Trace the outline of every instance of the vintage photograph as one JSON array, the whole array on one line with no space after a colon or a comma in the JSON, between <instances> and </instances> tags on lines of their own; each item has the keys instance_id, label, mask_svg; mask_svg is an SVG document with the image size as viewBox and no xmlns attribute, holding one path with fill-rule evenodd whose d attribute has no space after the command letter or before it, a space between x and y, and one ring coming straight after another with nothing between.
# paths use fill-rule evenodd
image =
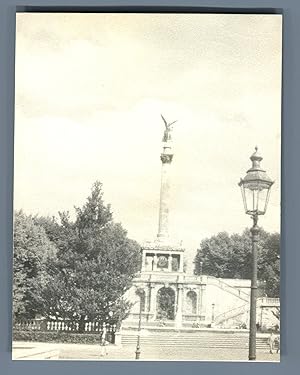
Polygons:
<instances>
[{"instance_id":1,"label":"vintage photograph","mask_svg":"<svg viewBox=\"0 0 300 375\"><path fill-rule=\"evenodd\" d=\"M13 322L12 359L17 360L172 361L280 361L280 252L282 16L270 14L149 13L16 13L14 185Z\"/></svg>"}]
</instances>

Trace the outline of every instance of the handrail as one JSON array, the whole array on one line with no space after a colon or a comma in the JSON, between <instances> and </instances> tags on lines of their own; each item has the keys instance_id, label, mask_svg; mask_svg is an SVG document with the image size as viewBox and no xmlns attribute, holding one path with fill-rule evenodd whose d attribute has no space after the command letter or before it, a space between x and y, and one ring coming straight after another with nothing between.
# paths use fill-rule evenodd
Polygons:
<instances>
[{"instance_id":1,"label":"handrail","mask_svg":"<svg viewBox=\"0 0 300 375\"><path fill-rule=\"evenodd\" d=\"M230 319L235 317L246 312L250 307L249 303L248 303L238 307L236 307L220 314L215 317L215 324L219 324L228 319ZM258 298L257 299L257 307L261 306L265 303L269 304L272 306L276 307L280 304L280 299L278 298L260 297Z\"/></svg>"},{"instance_id":2,"label":"handrail","mask_svg":"<svg viewBox=\"0 0 300 375\"><path fill-rule=\"evenodd\" d=\"M219 324L226 320L237 316L241 314L242 314L248 310L249 310L249 303L243 305L229 310L220 314L215 317L215 323L218 324ZM229 314L232 313L234 314ZM236 313L238 314L235 314Z\"/></svg>"},{"instance_id":3,"label":"handrail","mask_svg":"<svg viewBox=\"0 0 300 375\"><path fill-rule=\"evenodd\" d=\"M225 282L220 279L213 276L207 276L207 278L214 281L216 283L214 284L218 286L222 289L225 290L243 300L246 302L249 302L250 296L246 293L240 290L239 291L229 284Z\"/></svg>"},{"instance_id":4,"label":"handrail","mask_svg":"<svg viewBox=\"0 0 300 375\"><path fill-rule=\"evenodd\" d=\"M26 319L24 320L16 321L14 324L14 329L20 330L49 331L61 331L78 332L80 331L79 327L80 323L79 321L63 319L61 320L37 319ZM82 329L83 332L101 332L104 330L108 332L114 332L116 329L116 325L112 325L107 323L103 323L98 321L84 321Z\"/></svg>"},{"instance_id":5,"label":"handrail","mask_svg":"<svg viewBox=\"0 0 300 375\"><path fill-rule=\"evenodd\" d=\"M258 301L260 305L266 304L269 305L276 307L274 306L279 306L280 304L280 298L265 297L261 297L257 299L257 303Z\"/></svg>"}]
</instances>

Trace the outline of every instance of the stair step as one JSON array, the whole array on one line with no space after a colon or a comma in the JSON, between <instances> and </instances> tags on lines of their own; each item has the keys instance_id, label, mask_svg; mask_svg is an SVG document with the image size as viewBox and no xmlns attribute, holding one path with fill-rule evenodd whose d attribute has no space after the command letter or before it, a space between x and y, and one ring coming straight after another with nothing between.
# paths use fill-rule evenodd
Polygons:
<instances>
[{"instance_id":1,"label":"stair step","mask_svg":"<svg viewBox=\"0 0 300 375\"><path fill-rule=\"evenodd\" d=\"M226 348L235 349L248 348L248 335L241 333L227 333L193 332L189 333L157 332L153 332L146 336L140 336L140 345L153 348L166 347L179 347L182 351L185 347L188 351L191 348L208 348L219 349ZM122 338L122 344L130 346L135 346L137 342L137 333L129 334L123 333ZM267 337L257 337L256 346L259 349L266 349L268 346L267 341Z\"/></svg>"}]
</instances>

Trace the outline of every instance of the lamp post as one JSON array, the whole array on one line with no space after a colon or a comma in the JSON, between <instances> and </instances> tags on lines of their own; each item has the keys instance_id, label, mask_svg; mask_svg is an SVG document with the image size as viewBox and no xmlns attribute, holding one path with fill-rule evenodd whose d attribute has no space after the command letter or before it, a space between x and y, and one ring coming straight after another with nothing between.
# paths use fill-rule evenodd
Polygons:
<instances>
[{"instance_id":1,"label":"lamp post","mask_svg":"<svg viewBox=\"0 0 300 375\"><path fill-rule=\"evenodd\" d=\"M212 303L212 312L211 321L213 325L215 318L215 310L214 312L215 307L215 303Z\"/></svg>"},{"instance_id":2,"label":"lamp post","mask_svg":"<svg viewBox=\"0 0 300 375\"><path fill-rule=\"evenodd\" d=\"M241 189L245 212L246 214L250 215L253 221L253 225L250 230L252 239L252 269L251 284L250 307L250 322L249 345L249 360L256 360L256 312L257 290L257 248L259 236L259 228L257 225L259 215L264 215L266 211L270 193L270 189L274 182L267 175L265 171L261 168L260 163L263 158L259 155L257 147L255 147L255 151L250 158L252 162L252 167L248 170L244 179L240 179L239 185Z\"/></svg>"},{"instance_id":3,"label":"lamp post","mask_svg":"<svg viewBox=\"0 0 300 375\"><path fill-rule=\"evenodd\" d=\"M200 261L199 266L200 285L200 296L199 307L200 321L202 318L202 310L203 298L203 294L202 277L203 265L203 261Z\"/></svg>"},{"instance_id":4,"label":"lamp post","mask_svg":"<svg viewBox=\"0 0 300 375\"><path fill-rule=\"evenodd\" d=\"M141 350L140 349L140 340L141 328L142 310L142 299L140 296L140 303L139 316L138 331L137 340L136 353L135 351L136 356L135 359L140 359Z\"/></svg>"}]
</instances>

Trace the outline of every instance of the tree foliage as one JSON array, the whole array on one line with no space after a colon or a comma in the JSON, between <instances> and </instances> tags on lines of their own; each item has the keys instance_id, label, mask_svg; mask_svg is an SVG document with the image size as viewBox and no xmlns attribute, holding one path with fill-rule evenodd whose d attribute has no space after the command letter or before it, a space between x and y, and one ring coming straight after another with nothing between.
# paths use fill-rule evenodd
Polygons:
<instances>
[{"instance_id":1,"label":"tree foliage","mask_svg":"<svg viewBox=\"0 0 300 375\"><path fill-rule=\"evenodd\" d=\"M43 227L36 225L32 216L27 216L23 211L16 211L14 219L14 257L13 266L14 270L13 287L13 309L15 318L32 318L42 310L41 298L43 286L48 273L48 265L55 259L56 249L54 243L50 241Z\"/></svg>"},{"instance_id":2,"label":"tree foliage","mask_svg":"<svg viewBox=\"0 0 300 375\"><path fill-rule=\"evenodd\" d=\"M38 219L39 223L43 223L45 230L57 246L57 258L53 269L53 273L49 275L45 289L43 302L44 310L43 314L53 317L77 319L82 322L86 319L93 320L97 319L102 321L108 319L118 322L124 318L129 311L130 303L123 298L124 293L131 285L133 278L140 267L140 248L136 242L127 238L127 234L120 224L113 222L110 206L103 203L102 183L97 182L93 185L91 193L83 207L75 207L76 217L73 222L67 212L61 212L59 230L56 223L50 220Z\"/></svg>"},{"instance_id":3,"label":"tree foliage","mask_svg":"<svg viewBox=\"0 0 300 375\"><path fill-rule=\"evenodd\" d=\"M251 234L249 230L245 230L243 234L234 234L230 235L225 232L221 232L216 235L202 241L195 257L195 274L200 274L200 262L203 261L202 270L203 274L209 275L222 278L236 278L251 279L251 255L252 247ZM261 283L261 293L265 293L271 297L279 297L280 271L279 259L280 255L280 237L278 233L270 234L260 229L258 248L258 278Z\"/></svg>"},{"instance_id":4,"label":"tree foliage","mask_svg":"<svg viewBox=\"0 0 300 375\"><path fill-rule=\"evenodd\" d=\"M13 299L14 315L15 319L26 318L32 318L39 314L52 319L77 319L81 327L86 319L104 321L108 319L112 322L118 323L127 315L131 306L123 297L124 293L132 284L132 279L140 268L140 249L137 243L127 238L127 233L121 225L113 221L110 205L105 205L103 201L102 183L96 182L93 186L89 197L83 206L75 208L75 219L71 220L68 212L59 212L59 221L53 217L29 216L20 211L15 212L14 245L14 266Z\"/></svg>"}]
</instances>

